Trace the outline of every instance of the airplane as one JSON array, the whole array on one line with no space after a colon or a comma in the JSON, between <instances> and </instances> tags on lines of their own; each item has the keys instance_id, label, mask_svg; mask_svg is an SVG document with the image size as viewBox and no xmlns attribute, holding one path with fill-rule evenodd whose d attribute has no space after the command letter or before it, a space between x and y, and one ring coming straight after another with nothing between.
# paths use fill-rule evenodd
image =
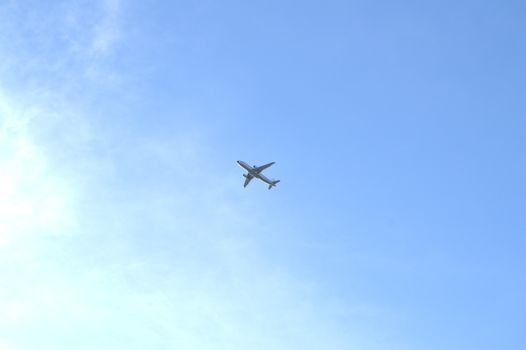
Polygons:
<instances>
[{"instance_id":1,"label":"airplane","mask_svg":"<svg viewBox=\"0 0 526 350\"><path fill-rule=\"evenodd\" d=\"M269 185L269 190L277 184L281 180L272 180L264 176L261 172L265 169L276 163L272 162L261 166L251 166L244 162L238 159L237 163L244 169L249 173L242 175L245 177L244 188L248 185L253 178L256 178L264 182Z\"/></svg>"}]
</instances>

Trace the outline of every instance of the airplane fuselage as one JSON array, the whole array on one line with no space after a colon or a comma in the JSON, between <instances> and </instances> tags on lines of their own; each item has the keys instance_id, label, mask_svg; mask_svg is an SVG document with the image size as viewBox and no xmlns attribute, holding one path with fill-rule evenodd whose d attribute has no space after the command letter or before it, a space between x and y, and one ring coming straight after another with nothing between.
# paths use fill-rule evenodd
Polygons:
<instances>
[{"instance_id":1,"label":"airplane fuselage","mask_svg":"<svg viewBox=\"0 0 526 350\"><path fill-rule=\"evenodd\" d=\"M251 174L255 172L253 167L249 165L246 162L239 160L236 162L243 168Z\"/></svg>"}]
</instances>

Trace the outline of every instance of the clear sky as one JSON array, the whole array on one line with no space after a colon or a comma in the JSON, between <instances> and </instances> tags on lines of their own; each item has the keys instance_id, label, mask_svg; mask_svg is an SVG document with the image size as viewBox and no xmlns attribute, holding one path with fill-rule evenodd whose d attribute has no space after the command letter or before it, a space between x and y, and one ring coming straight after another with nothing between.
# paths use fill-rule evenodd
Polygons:
<instances>
[{"instance_id":1,"label":"clear sky","mask_svg":"<svg viewBox=\"0 0 526 350\"><path fill-rule=\"evenodd\" d=\"M525 1L271 1L6 0L0 3L0 350L141 349L314 349L405 350L526 349L526 5ZM244 190L238 158L252 164L277 163L264 173L282 181L271 191L255 180Z\"/></svg>"}]
</instances>

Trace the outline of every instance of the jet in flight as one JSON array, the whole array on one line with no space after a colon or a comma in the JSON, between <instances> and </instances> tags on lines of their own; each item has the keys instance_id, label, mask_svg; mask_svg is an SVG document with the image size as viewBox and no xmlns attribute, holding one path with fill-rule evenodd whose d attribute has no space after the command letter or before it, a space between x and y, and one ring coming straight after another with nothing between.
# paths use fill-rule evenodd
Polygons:
<instances>
[{"instance_id":1,"label":"jet in flight","mask_svg":"<svg viewBox=\"0 0 526 350\"><path fill-rule=\"evenodd\" d=\"M249 173L242 175L245 177L244 188L248 185L253 178L256 178L264 182L269 185L269 190L277 184L281 180L272 180L264 176L261 172L265 169L273 165L276 162L272 162L261 166L251 166L246 163L242 161L238 160L237 163L244 169Z\"/></svg>"}]
</instances>

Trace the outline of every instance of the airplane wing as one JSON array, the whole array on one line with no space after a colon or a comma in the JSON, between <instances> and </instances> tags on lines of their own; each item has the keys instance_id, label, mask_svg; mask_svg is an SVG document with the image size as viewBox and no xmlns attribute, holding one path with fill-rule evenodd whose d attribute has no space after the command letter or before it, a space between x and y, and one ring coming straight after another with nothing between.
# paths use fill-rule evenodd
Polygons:
<instances>
[{"instance_id":1,"label":"airplane wing","mask_svg":"<svg viewBox=\"0 0 526 350\"><path fill-rule=\"evenodd\" d=\"M246 187L250 182L253 178L253 176L249 174L245 174L247 175L244 175L245 177L244 187Z\"/></svg>"},{"instance_id":2,"label":"airplane wing","mask_svg":"<svg viewBox=\"0 0 526 350\"><path fill-rule=\"evenodd\" d=\"M273 165L276 162L272 162L258 167L255 167L255 171L258 173L259 173L265 169Z\"/></svg>"}]
</instances>

